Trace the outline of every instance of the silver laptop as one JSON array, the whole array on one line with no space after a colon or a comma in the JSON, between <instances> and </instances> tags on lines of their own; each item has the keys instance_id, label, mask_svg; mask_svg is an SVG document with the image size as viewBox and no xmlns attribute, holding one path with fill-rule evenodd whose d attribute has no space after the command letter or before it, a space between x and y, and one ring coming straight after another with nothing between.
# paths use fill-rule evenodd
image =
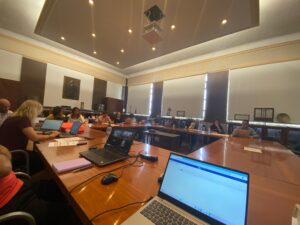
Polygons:
<instances>
[{"instance_id":1,"label":"silver laptop","mask_svg":"<svg viewBox=\"0 0 300 225\"><path fill-rule=\"evenodd\" d=\"M145 225L156 224L186 224L190 225L199 224L218 224L245 225L247 220L247 213L249 181L249 174L242 172L193 159L180 155L171 153L169 159L158 195L125 221L123 225L134 225L141 224Z\"/></svg>"}]
</instances>

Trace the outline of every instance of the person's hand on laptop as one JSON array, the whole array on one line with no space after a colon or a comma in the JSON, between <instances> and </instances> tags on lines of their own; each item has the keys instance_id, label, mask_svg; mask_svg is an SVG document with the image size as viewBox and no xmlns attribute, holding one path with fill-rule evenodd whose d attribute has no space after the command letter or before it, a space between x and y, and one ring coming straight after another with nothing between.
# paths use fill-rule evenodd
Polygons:
<instances>
[{"instance_id":1,"label":"person's hand on laptop","mask_svg":"<svg viewBox=\"0 0 300 225\"><path fill-rule=\"evenodd\" d=\"M61 132L56 131L52 131L50 135L49 134L49 138L53 138L57 137L60 133Z\"/></svg>"}]
</instances>

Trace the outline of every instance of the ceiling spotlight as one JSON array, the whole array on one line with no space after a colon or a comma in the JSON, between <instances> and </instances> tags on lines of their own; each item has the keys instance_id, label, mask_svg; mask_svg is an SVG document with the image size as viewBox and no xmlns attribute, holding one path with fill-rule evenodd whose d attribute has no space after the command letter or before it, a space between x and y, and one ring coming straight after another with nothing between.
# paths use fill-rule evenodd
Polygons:
<instances>
[{"instance_id":1,"label":"ceiling spotlight","mask_svg":"<svg viewBox=\"0 0 300 225\"><path fill-rule=\"evenodd\" d=\"M128 31L131 35L132 32L132 29L128 29Z\"/></svg>"},{"instance_id":2,"label":"ceiling spotlight","mask_svg":"<svg viewBox=\"0 0 300 225\"><path fill-rule=\"evenodd\" d=\"M119 50L122 52L120 53L124 53L125 52L124 49Z\"/></svg>"},{"instance_id":3,"label":"ceiling spotlight","mask_svg":"<svg viewBox=\"0 0 300 225\"><path fill-rule=\"evenodd\" d=\"M93 0L89 0L89 4L92 5L94 5L94 1Z\"/></svg>"},{"instance_id":4,"label":"ceiling spotlight","mask_svg":"<svg viewBox=\"0 0 300 225\"><path fill-rule=\"evenodd\" d=\"M157 49L154 47L152 47L152 51L155 51Z\"/></svg>"},{"instance_id":5,"label":"ceiling spotlight","mask_svg":"<svg viewBox=\"0 0 300 225\"><path fill-rule=\"evenodd\" d=\"M173 30L177 27L175 25L171 25L171 30Z\"/></svg>"},{"instance_id":6,"label":"ceiling spotlight","mask_svg":"<svg viewBox=\"0 0 300 225\"><path fill-rule=\"evenodd\" d=\"M222 25L225 25L227 22L227 20L225 19L222 20Z\"/></svg>"},{"instance_id":7,"label":"ceiling spotlight","mask_svg":"<svg viewBox=\"0 0 300 225\"><path fill-rule=\"evenodd\" d=\"M118 66L120 64L118 60L116 63Z\"/></svg>"},{"instance_id":8,"label":"ceiling spotlight","mask_svg":"<svg viewBox=\"0 0 300 225\"><path fill-rule=\"evenodd\" d=\"M96 35L95 33L90 34L93 36L91 37L94 37L95 39Z\"/></svg>"},{"instance_id":9,"label":"ceiling spotlight","mask_svg":"<svg viewBox=\"0 0 300 225\"><path fill-rule=\"evenodd\" d=\"M63 40L64 42L65 38L66 37L61 36L61 40Z\"/></svg>"},{"instance_id":10,"label":"ceiling spotlight","mask_svg":"<svg viewBox=\"0 0 300 225\"><path fill-rule=\"evenodd\" d=\"M92 51L94 52L92 53L96 55L98 53L96 51Z\"/></svg>"}]
</instances>

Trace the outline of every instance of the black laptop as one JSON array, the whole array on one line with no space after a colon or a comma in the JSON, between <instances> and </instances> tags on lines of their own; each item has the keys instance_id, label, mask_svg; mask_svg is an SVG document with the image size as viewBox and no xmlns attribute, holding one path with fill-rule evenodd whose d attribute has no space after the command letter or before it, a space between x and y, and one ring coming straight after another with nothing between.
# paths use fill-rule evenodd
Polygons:
<instances>
[{"instance_id":1,"label":"black laptop","mask_svg":"<svg viewBox=\"0 0 300 225\"><path fill-rule=\"evenodd\" d=\"M114 163L119 161L126 160L129 156L128 154L132 145L135 135L135 131L114 127L103 149L99 149L93 148L87 151L83 152L80 153L80 155L90 161L99 166L103 166Z\"/></svg>"}]
</instances>

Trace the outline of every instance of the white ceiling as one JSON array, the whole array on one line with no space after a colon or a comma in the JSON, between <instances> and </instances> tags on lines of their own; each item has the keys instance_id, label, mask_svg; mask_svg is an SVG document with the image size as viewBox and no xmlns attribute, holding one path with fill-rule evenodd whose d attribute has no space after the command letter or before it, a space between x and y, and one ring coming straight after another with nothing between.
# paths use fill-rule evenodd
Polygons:
<instances>
[{"instance_id":1,"label":"white ceiling","mask_svg":"<svg viewBox=\"0 0 300 225\"><path fill-rule=\"evenodd\" d=\"M260 22L259 26L232 34L190 47L153 59L122 69L104 62L58 43L45 38L34 33L35 28L45 0L0 0L0 27L7 30L17 33L52 46L59 49L78 56L105 67L128 75L139 73L146 70L167 65L176 62L227 49L246 44L284 35L300 32L300 0L260 0Z\"/></svg>"}]
</instances>

